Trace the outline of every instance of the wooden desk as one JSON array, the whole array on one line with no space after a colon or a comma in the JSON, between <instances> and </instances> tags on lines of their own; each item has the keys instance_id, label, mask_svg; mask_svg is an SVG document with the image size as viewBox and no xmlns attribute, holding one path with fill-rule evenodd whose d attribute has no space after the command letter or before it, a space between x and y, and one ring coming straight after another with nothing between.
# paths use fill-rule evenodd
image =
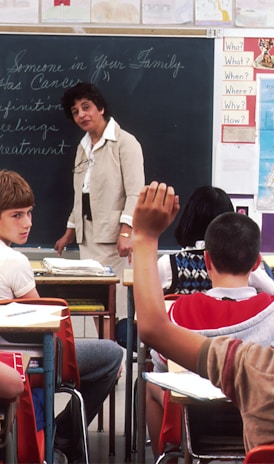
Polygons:
<instances>
[{"instance_id":1,"label":"wooden desk","mask_svg":"<svg viewBox=\"0 0 274 464\"><path fill-rule=\"evenodd\" d=\"M101 301L105 307L105 311L71 311L71 315L99 316L99 338L104 338L104 318L108 315L110 322L110 339L115 340L116 295L116 285L121 281L115 276L107 277L103 276L62 276L44 274L35 276L36 285L38 292L41 297L61 298L68 300L71 298L88 299L94 298ZM109 455L115 455L115 386L109 396ZM103 430L103 417L101 413L99 416L99 430Z\"/></svg>"},{"instance_id":2,"label":"wooden desk","mask_svg":"<svg viewBox=\"0 0 274 464\"><path fill-rule=\"evenodd\" d=\"M13 350L23 351L22 345L20 345L20 337L23 337L24 343L27 335L37 334L41 335L41 351L43 358L43 367L41 368L28 369L28 373L42 373L45 378L45 442L45 461L49 464L53 464L53 422L54 404L55 382L55 344L53 334L59 330L60 326L60 321L51 322L27 327L20 327L10 326L0 327L0 335L8 338L9 333L16 334L17 342L3 347L5 350L13 348Z\"/></svg>"},{"instance_id":3,"label":"wooden desk","mask_svg":"<svg viewBox=\"0 0 274 464\"><path fill-rule=\"evenodd\" d=\"M43 297L52 297L61 298L68 300L71 298L86 299L90 299L94 298L100 300L103 304L105 308L105 311L71 311L71 315L86 315L99 316L99 337L104 339L104 329L103 318L108 315L110 319L110 338L115 341L115 326L116 304L116 286L119 282L119 278L115 277L93 276L61 276L44 274L35 276L36 285L39 295Z\"/></svg>"}]
</instances>

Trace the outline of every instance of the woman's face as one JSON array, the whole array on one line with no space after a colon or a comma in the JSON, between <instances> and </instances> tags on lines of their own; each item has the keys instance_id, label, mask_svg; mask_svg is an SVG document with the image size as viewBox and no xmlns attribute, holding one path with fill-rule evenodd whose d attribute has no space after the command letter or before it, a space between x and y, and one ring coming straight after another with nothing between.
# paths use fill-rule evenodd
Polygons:
<instances>
[{"instance_id":1,"label":"woman's face","mask_svg":"<svg viewBox=\"0 0 274 464\"><path fill-rule=\"evenodd\" d=\"M103 116L104 112L104 108L99 111L97 107L92 101L85 98L79 100L75 100L74 104L71 108L71 112L75 123L83 130L89 132L90 134L97 133L104 129L106 123Z\"/></svg>"}]
</instances>

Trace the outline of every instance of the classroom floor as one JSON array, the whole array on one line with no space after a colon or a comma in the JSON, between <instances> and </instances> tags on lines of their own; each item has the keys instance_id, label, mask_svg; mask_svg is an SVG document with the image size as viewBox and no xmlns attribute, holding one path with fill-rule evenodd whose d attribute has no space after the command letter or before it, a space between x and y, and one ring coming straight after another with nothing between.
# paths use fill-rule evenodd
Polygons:
<instances>
[{"instance_id":1,"label":"classroom floor","mask_svg":"<svg viewBox=\"0 0 274 464\"><path fill-rule=\"evenodd\" d=\"M125 381L126 377L125 370L125 357L124 355L123 366L123 370L122 375L116 386L116 425L115 456L109 456L108 451L109 447L108 424L108 398L104 404L104 432L97 432L97 419L96 417L89 427L89 444L91 464L122 464L125 460L125 446L124 423L125 399ZM64 394L58 394L56 397L56 411L62 409L68 397ZM150 446L146 447L146 456L145 463L141 464L153 464L154 461ZM132 464L138 463L136 453L132 453ZM133 382L136 377L137 366L133 364Z\"/></svg>"}]
</instances>

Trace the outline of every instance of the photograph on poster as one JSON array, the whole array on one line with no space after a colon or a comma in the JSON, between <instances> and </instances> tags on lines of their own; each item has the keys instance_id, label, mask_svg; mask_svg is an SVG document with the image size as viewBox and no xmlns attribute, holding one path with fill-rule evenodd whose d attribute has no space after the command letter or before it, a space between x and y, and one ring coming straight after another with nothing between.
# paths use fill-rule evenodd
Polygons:
<instances>
[{"instance_id":1,"label":"photograph on poster","mask_svg":"<svg viewBox=\"0 0 274 464\"><path fill-rule=\"evenodd\" d=\"M274 120L274 114L273 110L274 106L274 74L257 74L257 88L256 111L256 119L259 148L259 174L258 197L257 208L263 210L274 210L274 149L273 142Z\"/></svg>"},{"instance_id":2,"label":"photograph on poster","mask_svg":"<svg viewBox=\"0 0 274 464\"><path fill-rule=\"evenodd\" d=\"M240 214L247 215L248 217L248 206L236 206L236 212Z\"/></svg>"},{"instance_id":3,"label":"photograph on poster","mask_svg":"<svg viewBox=\"0 0 274 464\"><path fill-rule=\"evenodd\" d=\"M257 200L255 195L236 196L232 195L231 198L232 203L234 208L234 211L241 214L245 214L247 215L257 223L260 228L262 228L262 220L263 216L262 212L257 209L256 204Z\"/></svg>"}]
</instances>

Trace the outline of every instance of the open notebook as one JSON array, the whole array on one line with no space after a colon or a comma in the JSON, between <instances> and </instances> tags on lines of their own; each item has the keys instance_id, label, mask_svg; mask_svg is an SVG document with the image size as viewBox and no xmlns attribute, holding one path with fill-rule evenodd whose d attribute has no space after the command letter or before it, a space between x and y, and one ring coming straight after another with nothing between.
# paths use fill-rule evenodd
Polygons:
<instances>
[{"instance_id":1,"label":"open notebook","mask_svg":"<svg viewBox=\"0 0 274 464\"><path fill-rule=\"evenodd\" d=\"M63 319L62 314L61 316L64 306L54 305L32 304L12 302L5 305L1 305L0 318L0 327L4 328L9 327L9 328L16 327L24 327L41 326L48 325L51 327L59 327L61 319Z\"/></svg>"},{"instance_id":2,"label":"open notebook","mask_svg":"<svg viewBox=\"0 0 274 464\"><path fill-rule=\"evenodd\" d=\"M226 400L227 398L220 389L216 387L207 379L200 377L199 375L186 370L184 370L177 372L165 372L161 373L157 372L143 372L143 378L147 381L162 387L162 388L167 389L188 397L201 400Z\"/></svg>"}]
</instances>

